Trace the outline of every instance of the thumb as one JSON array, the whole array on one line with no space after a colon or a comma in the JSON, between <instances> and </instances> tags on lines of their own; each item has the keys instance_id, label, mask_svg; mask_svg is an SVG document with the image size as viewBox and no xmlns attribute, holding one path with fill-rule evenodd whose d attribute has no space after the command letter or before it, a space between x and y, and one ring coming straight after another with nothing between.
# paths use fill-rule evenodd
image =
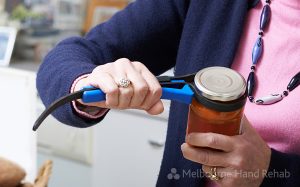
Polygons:
<instances>
[{"instance_id":1,"label":"thumb","mask_svg":"<svg viewBox=\"0 0 300 187\"><path fill-rule=\"evenodd\" d=\"M241 125L242 131L241 131L242 133L240 134L246 134L250 133L254 131L254 129L245 115L244 115L241 121Z\"/></svg>"}]
</instances>

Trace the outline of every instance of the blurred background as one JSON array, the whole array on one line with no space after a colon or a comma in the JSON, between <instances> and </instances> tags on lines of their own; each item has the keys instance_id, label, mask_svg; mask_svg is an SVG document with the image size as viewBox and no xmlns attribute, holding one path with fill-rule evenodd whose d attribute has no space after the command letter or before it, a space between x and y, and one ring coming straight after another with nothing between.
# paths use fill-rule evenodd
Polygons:
<instances>
[{"instance_id":1,"label":"blurred background","mask_svg":"<svg viewBox=\"0 0 300 187\"><path fill-rule=\"evenodd\" d=\"M0 0L0 118L0 156L15 162L26 170L26 180L33 182L39 168L45 160L53 160L53 168L49 183L49 187L88 187L141 186L146 187L155 185L162 157L166 132L169 103L165 102L165 110L163 114L153 117L147 116L145 112L133 110L121 111L110 111L105 120L91 128L83 129L77 129L61 124L50 115L36 133L31 130L35 120L44 109L43 105L40 100L35 85L35 77L39 66L46 54L62 39L72 36L84 35L91 27L107 20L115 13L128 5L132 1L122 0ZM172 74L171 71L165 74Z\"/></svg>"}]
</instances>

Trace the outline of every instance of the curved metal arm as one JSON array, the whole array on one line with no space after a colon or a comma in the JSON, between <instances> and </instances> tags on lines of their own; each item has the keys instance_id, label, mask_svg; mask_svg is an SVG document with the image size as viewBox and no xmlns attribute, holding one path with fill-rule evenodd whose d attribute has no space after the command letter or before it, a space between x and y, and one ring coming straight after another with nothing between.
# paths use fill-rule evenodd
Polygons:
<instances>
[{"instance_id":1,"label":"curved metal arm","mask_svg":"<svg viewBox=\"0 0 300 187\"><path fill-rule=\"evenodd\" d=\"M89 91L97 89L98 88L89 87L91 88L86 88L76 92L69 94L58 99L47 108L38 118L35 122L33 127L33 131L36 131L41 124L46 118L49 115L55 110L59 107L74 100L81 99L83 94L85 91Z\"/></svg>"}]
</instances>

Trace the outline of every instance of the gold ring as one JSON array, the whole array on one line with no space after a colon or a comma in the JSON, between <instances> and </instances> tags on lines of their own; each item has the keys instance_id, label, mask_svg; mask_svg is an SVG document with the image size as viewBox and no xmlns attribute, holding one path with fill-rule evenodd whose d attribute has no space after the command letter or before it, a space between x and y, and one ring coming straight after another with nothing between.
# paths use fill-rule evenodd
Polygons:
<instances>
[{"instance_id":1,"label":"gold ring","mask_svg":"<svg viewBox=\"0 0 300 187\"><path fill-rule=\"evenodd\" d=\"M222 178L218 176L217 173L217 167L213 167L212 169L211 167L211 173L208 173L207 176L210 180L217 181L221 179Z\"/></svg>"},{"instance_id":2,"label":"gold ring","mask_svg":"<svg viewBox=\"0 0 300 187\"><path fill-rule=\"evenodd\" d=\"M118 86L124 88L130 87L128 86L132 83L131 82L129 79L125 78L121 78L118 82Z\"/></svg>"}]
</instances>

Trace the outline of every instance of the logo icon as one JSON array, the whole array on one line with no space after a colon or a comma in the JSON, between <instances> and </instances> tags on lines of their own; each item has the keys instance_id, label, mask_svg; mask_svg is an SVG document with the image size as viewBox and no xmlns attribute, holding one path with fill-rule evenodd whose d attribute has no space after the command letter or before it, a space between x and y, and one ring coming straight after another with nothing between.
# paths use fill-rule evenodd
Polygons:
<instances>
[{"instance_id":1,"label":"logo icon","mask_svg":"<svg viewBox=\"0 0 300 187\"><path fill-rule=\"evenodd\" d=\"M174 179L175 180L179 180L180 179L180 175L178 174L177 173L177 169L175 168L171 168L171 172L167 175L167 178L170 180Z\"/></svg>"}]
</instances>

